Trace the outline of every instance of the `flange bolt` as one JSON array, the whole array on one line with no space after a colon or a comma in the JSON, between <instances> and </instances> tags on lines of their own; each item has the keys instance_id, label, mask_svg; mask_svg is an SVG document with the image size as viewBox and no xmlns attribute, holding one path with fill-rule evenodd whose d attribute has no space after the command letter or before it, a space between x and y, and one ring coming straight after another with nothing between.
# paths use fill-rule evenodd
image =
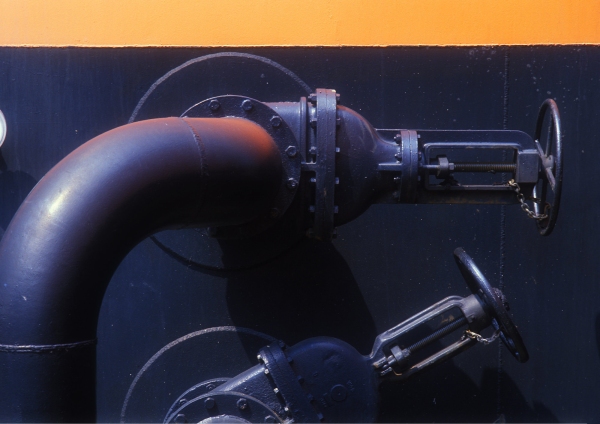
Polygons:
<instances>
[{"instance_id":1,"label":"flange bolt","mask_svg":"<svg viewBox=\"0 0 600 424\"><path fill-rule=\"evenodd\" d=\"M287 188L291 190L293 190L297 188L298 186L298 181L293 178L289 178L286 184Z\"/></svg>"},{"instance_id":2,"label":"flange bolt","mask_svg":"<svg viewBox=\"0 0 600 424\"><path fill-rule=\"evenodd\" d=\"M282 121L280 117L278 116L273 116L270 121L272 126L275 128L277 128L281 126Z\"/></svg>"},{"instance_id":3,"label":"flange bolt","mask_svg":"<svg viewBox=\"0 0 600 424\"><path fill-rule=\"evenodd\" d=\"M248 407L248 403L246 399L242 398L241 398L236 402L237 406L240 410L244 410Z\"/></svg>"},{"instance_id":4,"label":"flange bolt","mask_svg":"<svg viewBox=\"0 0 600 424\"><path fill-rule=\"evenodd\" d=\"M209 104L209 106L210 110L214 112L218 110L220 107L220 102L217 100L211 100Z\"/></svg>"},{"instance_id":5,"label":"flange bolt","mask_svg":"<svg viewBox=\"0 0 600 424\"><path fill-rule=\"evenodd\" d=\"M253 105L251 100L247 99L243 101L241 105L243 110L248 111L249 111L253 109Z\"/></svg>"},{"instance_id":6,"label":"flange bolt","mask_svg":"<svg viewBox=\"0 0 600 424\"><path fill-rule=\"evenodd\" d=\"M285 151L288 156L288 157L293 158L297 156L298 151L296 147L292 145L291 145L287 147Z\"/></svg>"},{"instance_id":7,"label":"flange bolt","mask_svg":"<svg viewBox=\"0 0 600 424\"><path fill-rule=\"evenodd\" d=\"M213 409L215 405L215 401L214 398L210 397L208 398L206 398L204 402L204 405L207 410Z\"/></svg>"}]
</instances>

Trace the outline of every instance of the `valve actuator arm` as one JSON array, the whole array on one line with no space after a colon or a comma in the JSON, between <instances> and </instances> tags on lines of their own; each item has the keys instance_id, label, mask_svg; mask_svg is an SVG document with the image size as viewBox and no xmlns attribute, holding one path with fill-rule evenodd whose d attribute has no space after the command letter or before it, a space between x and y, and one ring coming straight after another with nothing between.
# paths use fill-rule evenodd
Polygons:
<instances>
[{"instance_id":1,"label":"valve actuator arm","mask_svg":"<svg viewBox=\"0 0 600 424\"><path fill-rule=\"evenodd\" d=\"M551 98L543 103L537 120L534 140L523 132L509 130L481 131L376 130L377 134L388 143L393 141L397 146L393 159L389 155L377 165L385 181L385 174L390 175L397 184L397 190L392 192L392 198L382 198L383 202L420 203L457 203L520 204L530 217L536 219L541 235L548 235L554 227L559 209L562 180L562 139L560 119L557 105ZM528 209L525 200L532 200L534 212ZM548 130L544 131L545 124L548 124ZM553 195L549 195L549 186Z\"/></svg>"},{"instance_id":2,"label":"valve actuator arm","mask_svg":"<svg viewBox=\"0 0 600 424\"><path fill-rule=\"evenodd\" d=\"M393 375L400 379L405 379L418 373L431 366L449 359L479 342L488 344L499 336L518 362L526 362L529 356L521 337L508 312L508 305L504 296L500 290L492 287L472 260L462 248L457 248L454 253L457 264L472 293L466 298L451 296L433 305L377 337L371 356L373 367L377 369L381 377ZM448 347L433 353L420 354L431 344L460 329L463 335ZM490 325L496 330L490 339L485 338L479 333ZM423 328L438 323L433 333L423 336Z\"/></svg>"},{"instance_id":3,"label":"valve actuator arm","mask_svg":"<svg viewBox=\"0 0 600 424\"><path fill-rule=\"evenodd\" d=\"M476 203L513 204L517 202L514 190L505 182L510 178L521 185L530 195L538 179L539 157L533 141L527 134L519 131L500 130L496 131L450 131L400 130L393 136L398 152L393 161L379 163L379 170L383 173L393 173L397 175L395 179L399 187L395 197L397 202L406 203ZM376 130L385 140L391 136L390 130Z\"/></svg>"},{"instance_id":4,"label":"valve actuator arm","mask_svg":"<svg viewBox=\"0 0 600 424\"><path fill-rule=\"evenodd\" d=\"M371 355L363 356L351 346L338 339L323 337L309 339L288 348L282 341L263 347L258 354L258 364L215 388L181 404L181 396L172 407L166 422L222 422L217 420L226 418L233 422L373 422L377 417L378 385L391 377L403 380L450 358L479 343L489 344L499 336L519 362L527 362L528 354L521 338L507 311L508 306L502 293L490 285L469 256L459 247L454 254L459 268L472 292L468 297L451 296L433 305L377 337ZM453 333L457 340L442 349L437 342ZM496 330L491 337L486 339L481 334L488 326Z\"/></svg>"}]
</instances>

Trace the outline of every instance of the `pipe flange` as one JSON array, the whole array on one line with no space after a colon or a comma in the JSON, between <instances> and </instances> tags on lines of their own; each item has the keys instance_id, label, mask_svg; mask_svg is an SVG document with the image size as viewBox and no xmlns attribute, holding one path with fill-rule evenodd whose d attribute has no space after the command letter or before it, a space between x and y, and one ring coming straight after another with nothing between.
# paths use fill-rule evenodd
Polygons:
<instances>
[{"instance_id":1,"label":"pipe flange","mask_svg":"<svg viewBox=\"0 0 600 424\"><path fill-rule=\"evenodd\" d=\"M257 399L242 393L234 392L224 392L212 391L189 401L176 410L165 422L168 423L181 423L185 422L194 423L232 422L263 423L283 423L283 419L279 416L266 405Z\"/></svg>"},{"instance_id":2,"label":"pipe flange","mask_svg":"<svg viewBox=\"0 0 600 424\"><path fill-rule=\"evenodd\" d=\"M170 418L177 409L186 404L189 400L194 399L200 396L210 392L219 386L223 384L229 380L229 378L217 378L204 381L194 386L187 390L181 395L180 395L172 405L164 418L163 422L168 422Z\"/></svg>"},{"instance_id":3,"label":"pipe flange","mask_svg":"<svg viewBox=\"0 0 600 424\"><path fill-rule=\"evenodd\" d=\"M180 117L214 118L233 117L247 119L261 126L274 140L280 152L282 164L282 176L278 193L268 214L247 224L231 227L220 227L215 235L221 238L234 238L245 237L257 234L275 223L285 212L292 202L299 188L302 162L302 158L298 141L284 119L274 110L265 104L257 100L243 96L227 95L207 99L194 105L184 112Z\"/></svg>"},{"instance_id":4,"label":"pipe flange","mask_svg":"<svg viewBox=\"0 0 600 424\"><path fill-rule=\"evenodd\" d=\"M336 147L337 131L337 107L338 95L334 89L317 89L315 93L310 95L309 99L312 104L310 114L312 115L309 122L314 131L311 139L315 142L309 149L309 155L314 157L314 162L307 164L306 169L314 172L315 193L314 206L310 210L314 213L313 226L308 232L309 237L314 237L320 240L329 241L337 236L334 224L334 219L337 209L335 202L335 189L337 180L336 175L336 155L340 150Z\"/></svg>"},{"instance_id":5,"label":"pipe flange","mask_svg":"<svg viewBox=\"0 0 600 424\"><path fill-rule=\"evenodd\" d=\"M412 130L401 130L396 139L400 145L401 153L401 167L402 171L400 183L400 190L399 202L404 203L414 203L416 199L419 175L418 174L418 135L416 131Z\"/></svg>"}]
</instances>

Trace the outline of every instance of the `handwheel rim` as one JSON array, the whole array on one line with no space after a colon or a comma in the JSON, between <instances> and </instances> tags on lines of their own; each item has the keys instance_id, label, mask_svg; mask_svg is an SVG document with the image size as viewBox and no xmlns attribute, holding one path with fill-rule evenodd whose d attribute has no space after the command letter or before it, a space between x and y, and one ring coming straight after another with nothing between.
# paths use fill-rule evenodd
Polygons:
<instances>
[{"instance_id":1,"label":"handwheel rim","mask_svg":"<svg viewBox=\"0 0 600 424\"><path fill-rule=\"evenodd\" d=\"M562 132L560 114L556 102L552 99L546 99L543 103L538 114L534 138L542 164L542 180L549 181L543 187L539 197L545 200L548 184L554 193L554 199L547 209L545 204L542 210L539 204L534 203L534 207L536 214L542 214L547 213L548 217L542 220L537 221L538 229L541 235L546 236L552 232L555 226L558 215L560 204L563 173L562 148ZM552 132L549 139L545 146L541 145L540 138L542 134L544 120L549 110L552 122L551 126ZM547 159L552 153L552 147L555 147L556 152L553 156L553 165L551 170L544 166L544 159ZM538 197L537 190L534 189L534 196ZM554 186L552 186L552 178L554 181Z\"/></svg>"}]
</instances>

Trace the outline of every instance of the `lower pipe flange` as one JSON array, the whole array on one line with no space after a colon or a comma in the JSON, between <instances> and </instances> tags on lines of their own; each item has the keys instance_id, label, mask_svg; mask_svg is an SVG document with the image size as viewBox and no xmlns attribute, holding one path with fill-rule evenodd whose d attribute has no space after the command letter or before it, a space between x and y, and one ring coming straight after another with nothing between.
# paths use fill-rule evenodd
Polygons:
<instances>
[{"instance_id":1,"label":"lower pipe flange","mask_svg":"<svg viewBox=\"0 0 600 424\"><path fill-rule=\"evenodd\" d=\"M222 392L214 391L198 397L184 404L171 415L166 422L169 423L284 423L283 419L279 416L266 405L255 398L242 393L234 392Z\"/></svg>"},{"instance_id":2,"label":"lower pipe flange","mask_svg":"<svg viewBox=\"0 0 600 424\"><path fill-rule=\"evenodd\" d=\"M189 401L187 400L192 400L213 390L217 387L229 380L229 378L217 378L204 381L194 386L187 390L181 395L175 401L167 413L163 422L167 423L172 416L174 412L184 405Z\"/></svg>"}]
</instances>

